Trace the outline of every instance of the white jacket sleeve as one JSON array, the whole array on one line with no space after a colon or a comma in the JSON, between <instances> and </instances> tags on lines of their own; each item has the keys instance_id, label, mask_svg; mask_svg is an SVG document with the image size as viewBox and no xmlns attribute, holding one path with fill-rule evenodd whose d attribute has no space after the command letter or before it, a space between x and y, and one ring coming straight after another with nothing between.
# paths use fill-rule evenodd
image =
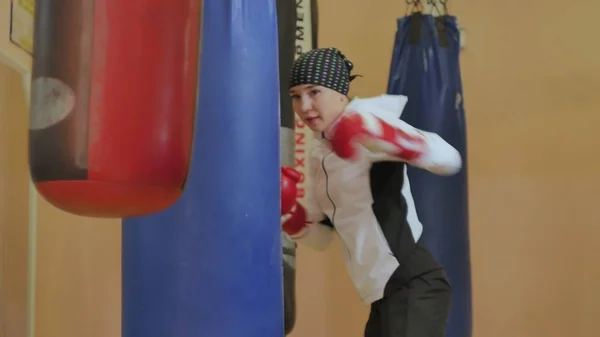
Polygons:
<instances>
[{"instance_id":1,"label":"white jacket sleeve","mask_svg":"<svg viewBox=\"0 0 600 337\"><path fill-rule=\"evenodd\" d=\"M424 169L438 175L454 175L462 169L462 159L460 153L451 145L436 133L428 132L418 129L401 120L400 117L407 101L406 96L396 95L384 95L374 98L358 100L349 104L348 109L359 113L363 118L367 127L375 134L381 132L378 119L398 130L397 134L405 134L423 141L424 147L419 146L420 155L414 160L407 160L386 150L389 146L380 142L371 147L367 146L371 151L365 151L372 161L403 161L413 166ZM405 147L411 147L410 141L398 137L392 141Z\"/></svg>"},{"instance_id":2,"label":"white jacket sleeve","mask_svg":"<svg viewBox=\"0 0 600 337\"><path fill-rule=\"evenodd\" d=\"M456 149L437 134L420 130L415 128L403 121L399 119L390 124L406 133L410 135L419 137L425 141L425 147L422 151L422 154L416 159L408 161L404 160L400 157L383 152L368 152L372 161L404 161L411 165L428 171L438 175L453 175L459 172L462 167L462 159L460 153Z\"/></svg>"}]
</instances>

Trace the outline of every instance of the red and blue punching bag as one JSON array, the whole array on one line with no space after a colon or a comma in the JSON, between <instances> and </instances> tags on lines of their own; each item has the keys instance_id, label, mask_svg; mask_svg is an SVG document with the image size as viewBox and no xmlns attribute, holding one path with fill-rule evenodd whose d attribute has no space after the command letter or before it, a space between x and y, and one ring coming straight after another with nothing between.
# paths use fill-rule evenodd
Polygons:
<instances>
[{"instance_id":1,"label":"red and blue punching bag","mask_svg":"<svg viewBox=\"0 0 600 337\"><path fill-rule=\"evenodd\" d=\"M56 207L74 214L95 217L117 217L145 215L167 208L179 198L188 172L194 124L199 53L201 0L37 0L35 15L35 36L31 93L29 143L31 175L37 189L44 198Z\"/></svg>"},{"instance_id":2,"label":"red and blue punching bag","mask_svg":"<svg viewBox=\"0 0 600 337\"><path fill-rule=\"evenodd\" d=\"M171 208L153 215L123 219L122 249L122 337L284 337L284 311L281 228L280 217L280 123L278 30L276 1L203 0L202 41L198 111L195 121L194 147L190 172L183 195Z\"/></svg>"}]
</instances>

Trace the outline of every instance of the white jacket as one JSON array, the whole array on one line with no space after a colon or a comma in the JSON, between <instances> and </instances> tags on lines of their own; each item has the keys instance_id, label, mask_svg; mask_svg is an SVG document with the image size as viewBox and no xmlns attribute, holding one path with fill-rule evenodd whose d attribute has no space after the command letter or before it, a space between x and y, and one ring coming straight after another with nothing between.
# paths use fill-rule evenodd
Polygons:
<instances>
[{"instance_id":1,"label":"white jacket","mask_svg":"<svg viewBox=\"0 0 600 337\"><path fill-rule=\"evenodd\" d=\"M416 213L404 162L396 157L381 153L374 153L364 148L360 149L360 159L356 161L345 161L331 151L327 139L329 134L325 133L316 135L316 144L310 153L308 162L310 179L306 191L308 195L306 207L309 223L308 228L291 238L301 243L321 251L328 247L334 231L338 234L344 247L345 259L350 276L364 303L369 304L383 297L388 281L399 268L400 262L407 260L422 234L423 228ZM436 134L418 130L399 119L407 101L406 96L382 95L375 97L351 100L346 110L372 114L409 134L421 134L426 139L427 147L426 155L409 164L442 175L450 175L460 171L462 162L459 152Z\"/></svg>"}]
</instances>

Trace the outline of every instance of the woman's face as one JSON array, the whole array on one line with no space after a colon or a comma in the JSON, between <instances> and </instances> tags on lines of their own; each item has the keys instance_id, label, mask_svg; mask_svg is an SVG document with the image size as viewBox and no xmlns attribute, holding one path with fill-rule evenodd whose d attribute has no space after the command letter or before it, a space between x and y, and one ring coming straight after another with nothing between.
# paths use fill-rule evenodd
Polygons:
<instances>
[{"instance_id":1,"label":"woman's face","mask_svg":"<svg viewBox=\"0 0 600 337\"><path fill-rule=\"evenodd\" d=\"M294 110L300 119L312 130L316 132L323 132L341 115L348 102L348 97L334 90L325 87L313 85L300 85L290 89L289 93L292 99Z\"/></svg>"}]
</instances>

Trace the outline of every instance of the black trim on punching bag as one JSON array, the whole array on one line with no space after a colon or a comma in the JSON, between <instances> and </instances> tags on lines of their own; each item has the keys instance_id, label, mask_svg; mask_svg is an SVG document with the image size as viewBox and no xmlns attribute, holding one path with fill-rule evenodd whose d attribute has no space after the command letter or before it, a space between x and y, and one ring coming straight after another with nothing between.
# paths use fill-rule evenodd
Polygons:
<instances>
[{"instance_id":1,"label":"black trim on punching bag","mask_svg":"<svg viewBox=\"0 0 600 337\"><path fill-rule=\"evenodd\" d=\"M280 96L280 129L281 135L280 139L281 161L281 165L294 167L294 154L295 150L294 137L295 118L291 99L288 93L288 79L295 57L295 45L296 23L297 16L295 0L277 0L278 30L279 58ZM282 233L283 253L283 277L284 299L284 327L286 336L292 331L295 325L296 319L296 268L295 264L296 254L296 243L291 239Z\"/></svg>"},{"instance_id":2,"label":"black trim on punching bag","mask_svg":"<svg viewBox=\"0 0 600 337\"><path fill-rule=\"evenodd\" d=\"M280 126L294 130L294 113L291 100L288 93L288 77L294 61L295 49L296 13L295 0L277 0L277 4L279 47L280 96L281 122Z\"/></svg>"},{"instance_id":3,"label":"black trim on punching bag","mask_svg":"<svg viewBox=\"0 0 600 337\"><path fill-rule=\"evenodd\" d=\"M311 0L311 15L312 35L313 49L319 48L318 47L318 5L317 0Z\"/></svg>"},{"instance_id":4,"label":"black trim on punching bag","mask_svg":"<svg viewBox=\"0 0 600 337\"><path fill-rule=\"evenodd\" d=\"M37 182L67 180L87 180L88 131L89 123L90 71L93 43L90 35L94 28L94 3L89 1L74 0L58 2L54 0L38 1L36 3L34 32L35 36L33 55L29 132L29 158L32 181Z\"/></svg>"},{"instance_id":5,"label":"black trim on punching bag","mask_svg":"<svg viewBox=\"0 0 600 337\"><path fill-rule=\"evenodd\" d=\"M317 18L318 10L316 0L277 0L279 32L279 58L280 80L281 133L281 165L295 167L295 116L288 92L288 77L294 61L299 54L307 51L297 45L298 41L304 41L307 37L311 39L311 48L317 48L318 22ZM293 330L296 320L296 243L283 233L283 267L284 289L284 318L285 334L288 335ZM309 26L312 32L310 36L304 35ZM306 5L310 5L310 12L307 9Z\"/></svg>"}]
</instances>

